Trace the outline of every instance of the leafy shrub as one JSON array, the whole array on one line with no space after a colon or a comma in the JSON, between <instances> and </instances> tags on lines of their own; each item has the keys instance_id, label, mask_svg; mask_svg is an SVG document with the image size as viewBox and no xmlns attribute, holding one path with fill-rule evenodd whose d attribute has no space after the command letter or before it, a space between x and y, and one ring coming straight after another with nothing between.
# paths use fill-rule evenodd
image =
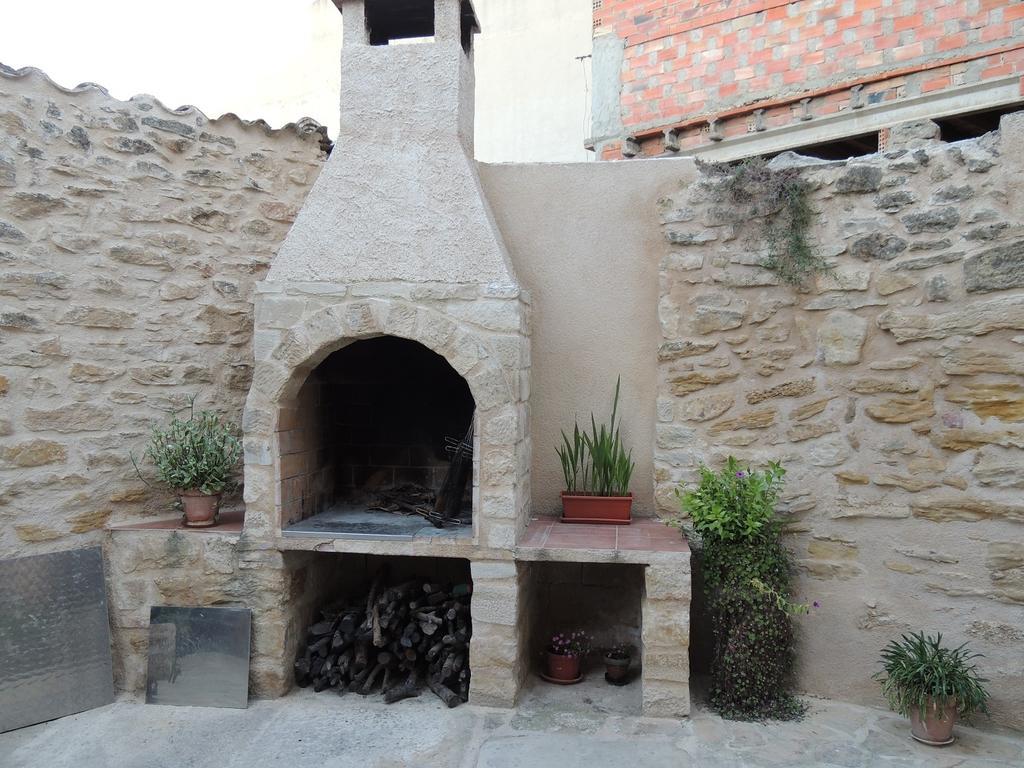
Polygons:
<instances>
[{"instance_id":1,"label":"leafy shrub","mask_svg":"<svg viewBox=\"0 0 1024 768\"><path fill-rule=\"evenodd\" d=\"M786 472L779 463L770 463L763 472L752 472L748 469L742 469L736 459L730 455L722 472L716 472L703 465L699 468L700 482L696 488L678 494L683 511L690 516L694 530L702 537L710 537L730 541L751 537L773 522L775 505Z\"/></svg>"},{"instance_id":2,"label":"leafy shrub","mask_svg":"<svg viewBox=\"0 0 1024 768\"><path fill-rule=\"evenodd\" d=\"M574 424L572 439L562 430L563 444L555 449L560 459L568 492L605 496L623 496L627 494L631 477L635 467L631 451L625 451L616 419L621 379L616 384L610 423L598 425L595 418L591 413L591 432L580 431L578 423Z\"/></svg>"},{"instance_id":3,"label":"leafy shrub","mask_svg":"<svg viewBox=\"0 0 1024 768\"><path fill-rule=\"evenodd\" d=\"M808 612L806 606L790 602L792 568L789 554L781 542L781 528L773 510L786 471L776 462L759 472L743 469L731 456L719 473L702 466L697 488L677 493L703 551L706 598L715 644L711 672L710 705L724 716L734 719L794 718L805 710L790 692L795 655L791 614Z\"/></svg>"},{"instance_id":4,"label":"leafy shrub","mask_svg":"<svg viewBox=\"0 0 1024 768\"><path fill-rule=\"evenodd\" d=\"M988 680L979 676L972 660L981 656L969 652L965 644L955 648L942 647L942 634L926 637L922 631L902 636L901 640L891 642L882 652L883 671L875 675L892 710L907 717L916 708L924 718L926 709L934 702L940 709L951 703L955 705L959 715L967 717L976 712L988 713L987 703L989 695L984 685Z\"/></svg>"},{"instance_id":5,"label":"leafy shrub","mask_svg":"<svg viewBox=\"0 0 1024 768\"><path fill-rule=\"evenodd\" d=\"M173 418L166 428L154 427L145 455L153 461L158 479L174 491L198 490L205 494L218 494L232 484L232 476L242 452L242 445L214 411L205 411L195 414L194 402L187 419Z\"/></svg>"}]
</instances>

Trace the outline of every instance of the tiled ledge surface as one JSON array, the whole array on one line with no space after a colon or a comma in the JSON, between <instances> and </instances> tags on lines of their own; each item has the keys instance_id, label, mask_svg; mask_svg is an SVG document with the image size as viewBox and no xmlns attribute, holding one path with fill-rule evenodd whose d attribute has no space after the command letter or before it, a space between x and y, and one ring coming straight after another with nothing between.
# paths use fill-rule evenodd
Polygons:
<instances>
[{"instance_id":1,"label":"tiled ledge surface","mask_svg":"<svg viewBox=\"0 0 1024 768\"><path fill-rule=\"evenodd\" d=\"M115 531L160 530L171 530L204 533L238 534L242 531L244 516L244 510L223 511L220 515L220 521L218 525L205 527L191 527L184 525L180 516L175 518L165 519L142 523L134 523L117 526L111 526L108 530Z\"/></svg>"},{"instance_id":2,"label":"tiled ledge surface","mask_svg":"<svg viewBox=\"0 0 1024 768\"><path fill-rule=\"evenodd\" d=\"M668 553L689 554L688 544L677 529L669 526L659 519L642 518L634 519L629 526L584 524L566 524L554 517L535 517L517 546L517 553L525 559L542 559L538 555L551 552L578 553L588 560L593 559L601 560L618 559L643 562L643 553Z\"/></svg>"}]
</instances>

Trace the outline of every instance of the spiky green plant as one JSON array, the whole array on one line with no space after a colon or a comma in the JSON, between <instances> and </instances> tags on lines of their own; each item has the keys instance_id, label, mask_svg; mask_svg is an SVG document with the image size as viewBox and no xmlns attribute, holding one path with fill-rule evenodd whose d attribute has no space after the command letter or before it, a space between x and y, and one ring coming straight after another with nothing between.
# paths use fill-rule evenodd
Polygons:
<instances>
[{"instance_id":1,"label":"spiky green plant","mask_svg":"<svg viewBox=\"0 0 1024 768\"><path fill-rule=\"evenodd\" d=\"M242 452L242 443L212 410L195 413L194 398L187 419L173 418L165 428L154 427L145 455L153 462L158 479L174 491L198 490L205 494L218 494L233 483L232 476Z\"/></svg>"},{"instance_id":2,"label":"spiky green plant","mask_svg":"<svg viewBox=\"0 0 1024 768\"><path fill-rule=\"evenodd\" d=\"M973 661L982 655L969 652L965 643L955 648L942 647L942 633L926 637L923 632L916 632L893 641L882 650L881 657L883 670L875 675L892 710L907 717L916 708L923 719L928 708L935 705L941 710L948 705L954 705L958 714L966 718L977 711L988 713L987 703L989 696L984 684L989 681L980 676Z\"/></svg>"},{"instance_id":3,"label":"spiky green plant","mask_svg":"<svg viewBox=\"0 0 1024 768\"><path fill-rule=\"evenodd\" d=\"M591 413L591 432L581 431L575 422L571 438L562 430L562 445L555 448L562 465L567 491L601 496L623 496L627 494L635 463L632 459L632 452L625 449L621 436L617 410L621 381L621 376L616 384L610 423L598 425L595 416Z\"/></svg>"},{"instance_id":4,"label":"spiky green plant","mask_svg":"<svg viewBox=\"0 0 1024 768\"><path fill-rule=\"evenodd\" d=\"M574 493L582 488L586 488L589 483L589 463L585 461L587 448L584 435L575 424L571 440L562 429L562 445L555 449L561 461L567 491Z\"/></svg>"}]
</instances>

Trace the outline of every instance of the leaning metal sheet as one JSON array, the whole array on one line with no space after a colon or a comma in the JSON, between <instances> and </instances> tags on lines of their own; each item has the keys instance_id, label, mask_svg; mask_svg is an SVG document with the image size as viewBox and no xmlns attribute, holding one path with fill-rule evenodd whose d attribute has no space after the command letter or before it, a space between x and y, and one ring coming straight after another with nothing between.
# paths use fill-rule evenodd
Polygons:
<instances>
[{"instance_id":1,"label":"leaning metal sheet","mask_svg":"<svg viewBox=\"0 0 1024 768\"><path fill-rule=\"evenodd\" d=\"M161 704L242 708L247 708L251 621L251 609L238 607L151 607L146 702L152 704Z\"/></svg>"},{"instance_id":2,"label":"leaning metal sheet","mask_svg":"<svg viewBox=\"0 0 1024 768\"><path fill-rule=\"evenodd\" d=\"M91 548L0 560L0 733L111 703L114 698L110 636L101 548Z\"/></svg>"}]
</instances>

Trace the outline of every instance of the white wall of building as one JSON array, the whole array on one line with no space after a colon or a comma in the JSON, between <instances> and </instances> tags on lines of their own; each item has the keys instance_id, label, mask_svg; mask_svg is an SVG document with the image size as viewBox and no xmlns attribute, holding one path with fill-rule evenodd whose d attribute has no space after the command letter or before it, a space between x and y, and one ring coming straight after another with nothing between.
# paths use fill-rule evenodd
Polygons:
<instances>
[{"instance_id":1,"label":"white wall of building","mask_svg":"<svg viewBox=\"0 0 1024 768\"><path fill-rule=\"evenodd\" d=\"M52 0L36 3L5 4L0 25L0 62L15 68L35 66L66 88L86 81L101 84L119 99L149 92L171 107L192 103L212 117L231 111L246 119L261 118L276 127L309 115L335 131L339 114L341 17L331 0L179 0L162 6L127 0ZM475 0L484 33L477 39L477 157L489 162L589 160L582 144L588 132L588 99L583 65L574 57L591 53L591 0Z\"/></svg>"},{"instance_id":2,"label":"white wall of building","mask_svg":"<svg viewBox=\"0 0 1024 768\"><path fill-rule=\"evenodd\" d=\"M590 56L592 41L592 0L474 0L482 29L476 49L477 92L476 156L487 162L508 162L587 161L594 155L583 148L583 140L589 136L590 97L588 89L590 58L579 61L575 57Z\"/></svg>"}]
</instances>

